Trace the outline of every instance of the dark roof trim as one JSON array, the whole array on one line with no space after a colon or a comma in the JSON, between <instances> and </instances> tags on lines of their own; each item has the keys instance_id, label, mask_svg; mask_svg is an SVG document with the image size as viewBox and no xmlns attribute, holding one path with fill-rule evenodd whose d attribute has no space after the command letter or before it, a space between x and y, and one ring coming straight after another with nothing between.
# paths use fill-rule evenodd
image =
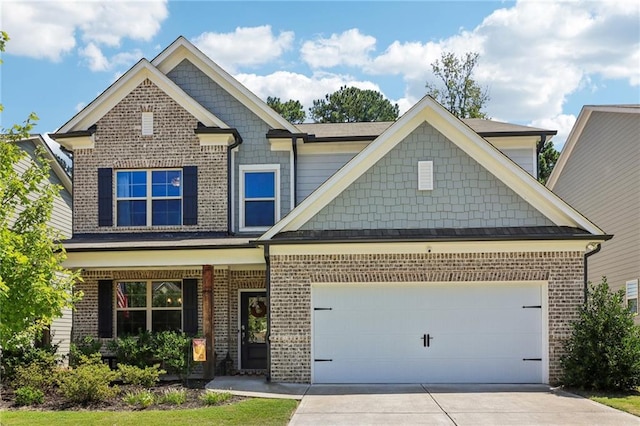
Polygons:
<instances>
[{"instance_id":1,"label":"dark roof trim","mask_svg":"<svg viewBox=\"0 0 640 426\"><path fill-rule=\"evenodd\" d=\"M64 133L49 133L48 136L54 139L60 138L64 138L81 137L91 136L95 133L98 125L94 124L86 130L75 131Z\"/></svg>"},{"instance_id":2,"label":"dark roof trim","mask_svg":"<svg viewBox=\"0 0 640 426\"><path fill-rule=\"evenodd\" d=\"M123 252L146 251L158 251L181 250L200 250L223 249L234 249L255 248L259 246L252 241L246 244L228 245L198 245L176 246L167 246L125 247L75 247L65 248L66 253L77 252L75 253L84 252L115 252L119 251Z\"/></svg>"},{"instance_id":3,"label":"dark roof trim","mask_svg":"<svg viewBox=\"0 0 640 426\"><path fill-rule=\"evenodd\" d=\"M265 244L297 244L370 242L377 243L402 242L450 242L479 241L536 241L582 240L589 241L613 238L611 235L594 235L581 229L576 228L551 226L549 227L524 227L445 229L397 229L363 230L309 231L290 231L277 234L272 240L260 241Z\"/></svg>"},{"instance_id":4,"label":"dark roof trim","mask_svg":"<svg viewBox=\"0 0 640 426\"><path fill-rule=\"evenodd\" d=\"M364 135L344 136L322 137L316 137L315 134L301 133L292 133L278 129L276 130L270 130L266 135L267 138L302 138L305 143L320 143L343 142L371 142L381 135Z\"/></svg>"},{"instance_id":5,"label":"dark roof trim","mask_svg":"<svg viewBox=\"0 0 640 426\"><path fill-rule=\"evenodd\" d=\"M518 131L510 132L512 131L504 132L477 132L477 134L483 137L502 137L533 136L540 136L544 135L545 136L554 135L558 134L556 130L539 130L535 131Z\"/></svg>"}]
</instances>

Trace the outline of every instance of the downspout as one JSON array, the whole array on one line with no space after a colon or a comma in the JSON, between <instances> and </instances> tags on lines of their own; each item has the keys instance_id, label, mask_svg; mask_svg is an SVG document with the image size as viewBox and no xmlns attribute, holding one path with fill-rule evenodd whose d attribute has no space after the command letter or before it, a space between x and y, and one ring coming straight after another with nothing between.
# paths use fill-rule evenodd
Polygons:
<instances>
[{"instance_id":1,"label":"downspout","mask_svg":"<svg viewBox=\"0 0 640 426\"><path fill-rule=\"evenodd\" d=\"M243 142L242 138L237 130L234 130L234 134L233 132L235 142L228 146L227 155L227 225L228 231L227 231L230 236L234 234L232 227L232 205L233 201L232 194L232 181L234 174L232 168L231 155L232 157L232 150L239 146Z\"/></svg>"},{"instance_id":2,"label":"downspout","mask_svg":"<svg viewBox=\"0 0 640 426\"><path fill-rule=\"evenodd\" d=\"M293 207L295 208L297 205L297 183L298 169L297 146L297 138L295 135L292 139L293 163L293 180L292 184L293 192Z\"/></svg>"},{"instance_id":3,"label":"downspout","mask_svg":"<svg viewBox=\"0 0 640 426\"><path fill-rule=\"evenodd\" d=\"M266 267L265 276L265 281L267 300L268 304L267 315L267 329L266 333L267 353L267 368L266 381L269 382L271 381L271 357L270 352L271 348L270 341L271 319L271 315L270 280L270 262L269 245L265 243L264 248L264 255Z\"/></svg>"},{"instance_id":4,"label":"downspout","mask_svg":"<svg viewBox=\"0 0 640 426\"><path fill-rule=\"evenodd\" d=\"M583 276L584 282L584 303L587 304L588 288L588 258L593 255L598 253L601 249L601 244L597 242L594 249L584 254L584 263L583 268L584 278ZM593 245L590 244L586 247L588 248Z\"/></svg>"},{"instance_id":5,"label":"downspout","mask_svg":"<svg viewBox=\"0 0 640 426\"><path fill-rule=\"evenodd\" d=\"M546 139L547 135L545 134L541 134L541 138L539 144L537 148L536 159L536 177L535 175L536 180L539 178L540 174L540 154L542 151L546 142Z\"/></svg>"}]
</instances>

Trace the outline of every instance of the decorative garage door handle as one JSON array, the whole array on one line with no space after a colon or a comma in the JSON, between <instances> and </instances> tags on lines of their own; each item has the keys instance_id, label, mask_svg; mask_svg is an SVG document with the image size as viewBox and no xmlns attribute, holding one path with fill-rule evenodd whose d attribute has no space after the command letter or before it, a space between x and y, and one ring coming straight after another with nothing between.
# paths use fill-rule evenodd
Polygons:
<instances>
[{"instance_id":1,"label":"decorative garage door handle","mask_svg":"<svg viewBox=\"0 0 640 426\"><path fill-rule=\"evenodd\" d=\"M422 341L423 339L423 346L426 347L430 347L430 342L433 338L428 334L424 334L421 338Z\"/></svg>"}]
</instances>

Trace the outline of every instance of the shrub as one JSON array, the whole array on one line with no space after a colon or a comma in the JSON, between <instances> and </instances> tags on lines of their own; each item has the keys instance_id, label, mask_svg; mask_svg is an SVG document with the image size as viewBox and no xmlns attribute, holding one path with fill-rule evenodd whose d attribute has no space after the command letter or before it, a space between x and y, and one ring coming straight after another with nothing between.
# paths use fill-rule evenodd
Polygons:
<instances>
[{"instance_id":1,"label":"shrub","mask_svg":"<svg viewBox=\"0 0 640 426\"><path fill-rule=\"evenodd\" d=\"M70 366L77 366L81 355L88 356L93 355L91 354L99 353L102 346L102 342L90 336L85 336L84 338L75 340L70 346L70 350L69 361Z\"/></svg>"},{"instance_id":2,"label":"shrub","mask_svg":"<svg viewBox=\"0 0 640 426\"><path fill-rule=\"evenodd\" d=\"M115 386L111 387L110 383L118 378L118 373L111 370L108 365L102 363L100 354L95 354L89 357L81 356L80 363L76 368L68 370L61 376L59 385L61 394L70 402L85 404L105 401L111 398L117 394L118 390Z\"/></svg>"},{"instance_id":3,"label":"shrub","mask_svg":"<svg viewBox=\"0 0 640 426\"><path fill-rule=\"evenodd\" d=\"M158 402L162 403L174 405L181 405L185 403L187 398L187 393L185 389L170 389L164 391L160 397Z\"/></svg>"},{"instance_id":4,"label":"shrub","mask_svg":"<svg viewBox=\"0 0 640 426\"><path fill-rule=\"evenodd\" d=\"M169 331L164 331L153 334L153 355L155 358L163 361L163 366L169 374L177 374L184 380L189 375L191 368L189 361L189 352L191 339L184 333Z\"/></svg>"},{"instance_id":5,"label":"shrub","mask_svg":"<svg viewBox=\"0 0 640 426\"><path fill-rule=\"evenodd\" d=\"M137 406L141 408L146 408L154 404L155 398L153 393L147 390L142 390L135 392L127 392L123 398L123 401L128 404Z\"/></svg>"},{"instance_id":6,"label":"shrub","mask_svg":"<svg viewBox=\"0 0 640 426\"><path fill-rule=\"evenodd\" d=\"M3 381L13 381L19 367L27 366L35 363L45 368L53 369L58 365L60 357L57 354L58 345L48 345L41 347L36 347L32 345L28 345L8 350L2 350L2 356L0 356L1 366L0 376Z\"/></svg>"},{"instance_id":7,"label":"shrub","mask_svg":"<svg viewBox=\"0 0 640 426\"><path fill-rule=\"evenodd\" d=\"M153 358L152 345L153 347L153 339L151 333L144 331L137 335L118 338L113 340L108 343L108 349L114 353L118 363L137 366L143 368L151 365Z\"/></svg>"},{"instance_id":8,"label":"shrub","mask_svg":"<svg viewBox=\"0 0 640 426\"><path fill-rule=\"evenodd\" d=\"M219 393L211 391L206 391L200 395L200 400L206 405L215 405L220 404L232 398L232 394L225 392Z\"/></svg>"},{"instance_id":9,"label":"shrub","mask_svg":"<svg viewBox=\"0 0 640 426\"><path fill-rule=\"evenodd\" d=\"M118 372L124 384L140 385L147 387L151 387L158 383L160 374L165 374L165 370L160 370L158 365L150 367L140 368L140 367L123 364L118 364Z\"/></svg>"},{"instance_id":10,"label":"shrub","mask_svg":"<svg viewBox=\"0 0 640 426\"><path fill-rule=\"evenodd\" d=\"M640 385L640 328L634 325L633 315L624 305L624 290L614 293L610 292L606 279L605 277L600 285L591 285L588 292L587 301L580 309L578 321L573 324L572 334L565 346L566 354L560 359L563 370L563 381L565 385L597 390L630 390Z\"/></svg>"},{"instance_id":11,"label":"shrub","mask_svg":"<svg viewBox=\"0 0 640 426\"><path fill-rule=\"evenodd\" d=\"M28 386L24 386L16 389L15 392L15 404L19 406L26 406L42 404L44 400L44 394L42 390Z\"/></svg>"},{"instance_id":12,"label":"shrub","mask_svg":"<svg viewBox=\"0 0 640 426\"><path fill-rule=\"evenodd\" d=\"M16 371L14 380L12 382L13 388L30 388L44 391L48 391L52 389L56 382L56 377L55 370L36 362L33 362L25 366L19 366Z\"/></svg>"}]
</instances>

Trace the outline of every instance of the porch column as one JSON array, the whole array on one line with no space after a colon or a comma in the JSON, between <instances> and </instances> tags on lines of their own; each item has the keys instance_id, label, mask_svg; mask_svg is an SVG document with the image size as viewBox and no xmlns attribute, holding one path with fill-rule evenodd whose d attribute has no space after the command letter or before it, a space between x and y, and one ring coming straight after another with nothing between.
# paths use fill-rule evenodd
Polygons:
<instances>
[{"instance_id":1,"label":"porch column","mask_svg":"<svg viewBox=\"0 0 640 426\"><path fill-rule=\"evenodd\" d=\"M214 341L213 318L214 313L213 304L213 265L203 265L202 282L203 296L202 301L203 305L202 309L203 317L203 332L206 339L206 360L203 373L205 379L213 379L215 371L214 349Z\"/></svg>"}]
</instances>

